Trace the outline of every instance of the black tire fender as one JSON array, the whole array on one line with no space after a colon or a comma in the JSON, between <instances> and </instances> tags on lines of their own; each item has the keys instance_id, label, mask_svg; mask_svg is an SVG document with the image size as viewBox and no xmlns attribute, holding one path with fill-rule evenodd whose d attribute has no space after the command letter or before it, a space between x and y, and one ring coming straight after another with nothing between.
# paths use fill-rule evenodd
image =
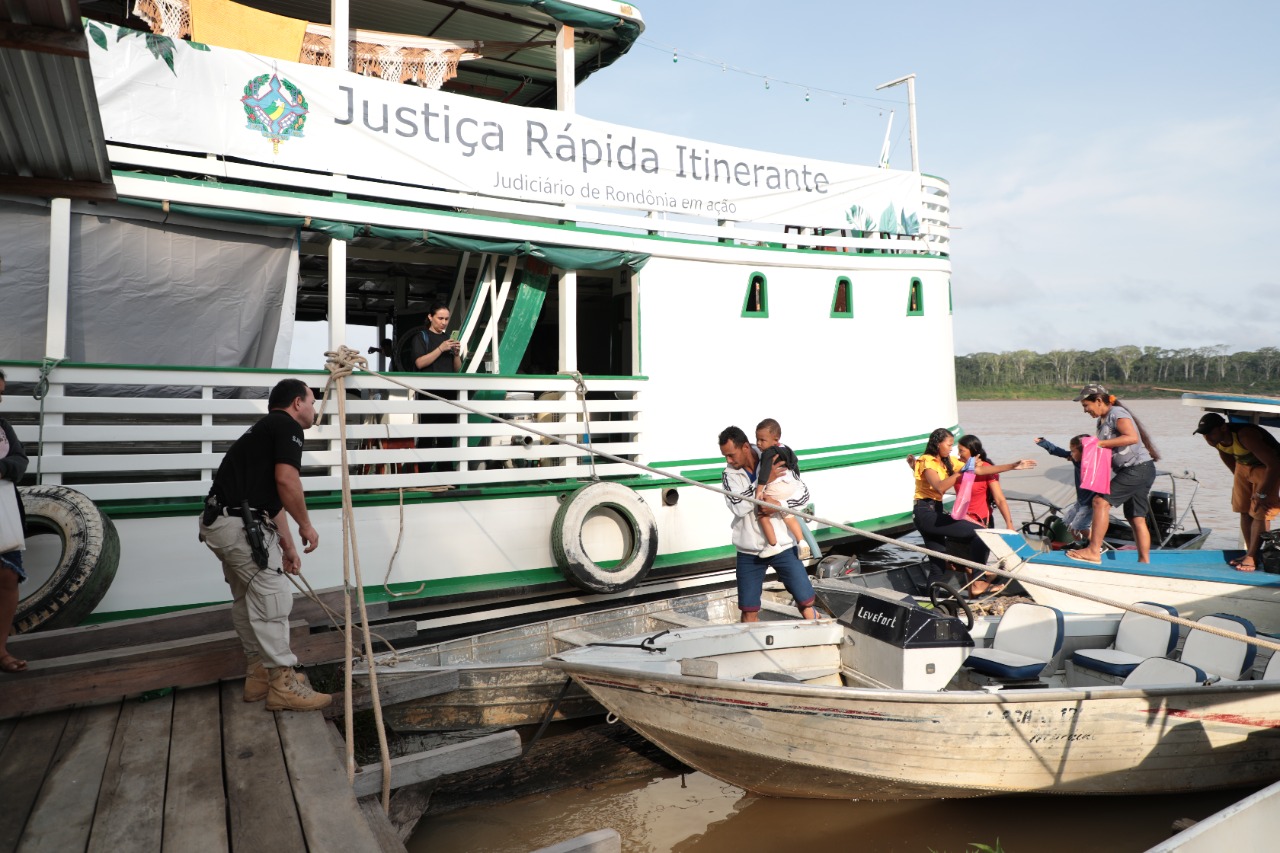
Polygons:
<instances>
[{"instance_id":1,"label":"black tire fender","mask_svg":"<svg viewBox=\"0 0 1280 853\"><path fill-rule=\"evenodd\" d=\"M120 553L119 537L113 523L88 497L73 489L56 485L19 487L26 515L26 534L28 538L50 533L56 534L61 539L61 550L57 566L44 582L21 598L14 620L17 633L77 626L95 609L106 593L116 574Z\"/></svg>"},{"instance_id":2,"label":"black tire fender","mask_svg":"<svg viewBox=\"0 0 1280 853\"><path fill-rule=\"evenodd\" d=\"M607 482L593 482L571 493L559 507L552 526L551 541L554 561L570 581L587 591L601 593L619 592L632 588L642 580L653 567L658 550L658 535L655 519L646 502L632 490L620 484ZM582 541L583 529L589 513L600 508L608 509L617 515L629 529L631 544L629 552L613 567L603 567L591 560Z\"/></svg>"}]
</instances>

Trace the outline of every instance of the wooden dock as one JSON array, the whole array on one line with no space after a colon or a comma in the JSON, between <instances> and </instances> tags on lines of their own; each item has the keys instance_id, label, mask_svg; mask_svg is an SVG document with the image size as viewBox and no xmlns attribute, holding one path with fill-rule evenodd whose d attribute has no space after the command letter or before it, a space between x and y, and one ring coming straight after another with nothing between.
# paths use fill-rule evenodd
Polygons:
<instances>
[{"instance_id":1,"label":"wooden dock","mask_svg":"<svg viewBox=\"0 0 1280 853\"><path fill-rule=\"evenodd\" d=\"M344 853L404 853L405 848L378 807L361 806L347 778L331 724L319 713L266 712L262 703L243 703L241 680L174 691L147 701L132 699L0 721L0 852L127 851L227 851L231 853L340 851Z\"/></svg>"}]
</instances>

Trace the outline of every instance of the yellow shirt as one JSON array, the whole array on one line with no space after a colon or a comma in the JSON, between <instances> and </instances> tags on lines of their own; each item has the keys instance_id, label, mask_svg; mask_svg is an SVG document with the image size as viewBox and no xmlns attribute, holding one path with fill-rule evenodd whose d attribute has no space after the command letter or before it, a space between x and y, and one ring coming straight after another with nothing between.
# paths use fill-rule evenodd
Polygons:
<instances>
[{"instance_id":1,"label":"yellow shirt","mask_svg":"<svg viewBox=\"0 0 1280 853\"><path fill-rule=\"evenodd\" d=\"M939 479L945 479L951 476L940 458L932 455L922 455L917 457L914 470L915 474L915 500L923 499L942 500L943 496L939 491L931 486L925 477L924 472L931 469L938 473ZM961 469L962 465L958 457L952 456L952 473Z\"/></svg>"}]
</instances>

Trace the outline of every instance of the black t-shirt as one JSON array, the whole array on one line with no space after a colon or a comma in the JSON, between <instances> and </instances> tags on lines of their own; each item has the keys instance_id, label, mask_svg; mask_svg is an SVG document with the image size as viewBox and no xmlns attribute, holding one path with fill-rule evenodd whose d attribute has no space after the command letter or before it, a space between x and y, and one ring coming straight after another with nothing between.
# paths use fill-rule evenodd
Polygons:
<instances>
[{"instance_id":1,"label":"black t-shirt","mask_svg":"<svg viewBox=\"0 0 1280 853\"><path fill-rule=\"evenodd\" d=\"M247 500L252 508L266 511L272 517L283 509L275 481L275 464L286 463L300 469L303 445L303 431L301 425L284 411L276 410L270 412L246 431L228 450L215 475L210 494L223 506L239 508L242 501Z\"/></svg>"},{"instance_id":2,"label":"black t-shirt","mask_svg":"<svg viewBox=\"0 0 1280 853\"><path fill-rule=\"evenodd\" d=\"M435 333L427 329L423 329L411 339L410 356L410 365L416 364L416 360L420 357L439 348L442 344L450 339L450 332ZM454 373L454 363L452 353L441 353L433 363L422 368L420 372L431 372Z\"/></svg>"}]
</instances>

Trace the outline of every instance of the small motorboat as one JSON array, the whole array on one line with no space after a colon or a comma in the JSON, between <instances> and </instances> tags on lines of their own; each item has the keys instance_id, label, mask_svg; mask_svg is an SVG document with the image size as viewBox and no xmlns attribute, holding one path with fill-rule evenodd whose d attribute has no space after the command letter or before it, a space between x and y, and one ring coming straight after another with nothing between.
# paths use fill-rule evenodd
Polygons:
<instances>
[{"instance_id":1,"label":"small motorboat","mask_svg":"<svg viewBox=\"0 0 1280 853\"><path fill-rule=\"evenodd\" d=\"M1169 622L1148 614L1065 614L1044 605L1017 602L995 621L985 648L957 617L921 607L910 596L868 588L841 618L771 624L742 624L685 629L557 654L546 665L564 671L621 720L678 759L716 778L761 795L866 800L972 797L1008 794L1147 794L1235 787L1280 780L1280 665L1258 671L1246 623L1233 617L1210 617L1240 634L1240 642L1193 630L1218 642L1185 642L1181 661L1169 657L1179 633ZM1089 675L1082 662L1122 655L1113 645L1119 636L1158 654L1140 658L1124 677ZM1151 620L1141 631L1119 631L1132 620Z\"/></svg>"},{"instance_id":2,"label":"small motorboat","mask_svg":"<svg viewBox=\"0 0 1280 853\"><path fill-rule=\"evenodd\" d=\"M1221 611L1239 614L1253 621L1260 630L1270 633L1280 631L1280 575L1265 571L1241 572L1230 566L1229 561L1242 555L1241 551L1201 550L1152 550L1149 564L1139 563L1136 551L1122 550L1104 551L1097 565L1071 559L1065 552L1040 551L1039 544L1014 531L989 530L978 533L990 547L994 559L1021 582L1028 595L1037 602L1077 612L1106 612L1115 609L1113 604L1102 604L1056 588L1083 590L1110 601L1131 604L1141 601L1161 601L1177 607L1180 613L1191 618Z\"/></svg>"},{"instance_id":3,"label":"small motorboat","mask_svg":"<svg viewBox=\"0 0 1280 853\"><path fill-rule=\"evenodd\" d=\"M740 619L735 588L689 594L560 617L413 648L376 657L379 683L385 685L419 674L456 670L460 681L456 690L388 705L382 710L387 725L397 732L429 732L538 724L555 708L552 720L570 719L604 713L599 704L575 685L562 693L566 679L562 673L542 667L544 659L566 649L672 628L732 623ZM762 595L762 620L799 620L801 615L780 583L769 581ZM359 665L353 671L358 679L367 676L367 666Z\"/></svg>"}]
</instances>

